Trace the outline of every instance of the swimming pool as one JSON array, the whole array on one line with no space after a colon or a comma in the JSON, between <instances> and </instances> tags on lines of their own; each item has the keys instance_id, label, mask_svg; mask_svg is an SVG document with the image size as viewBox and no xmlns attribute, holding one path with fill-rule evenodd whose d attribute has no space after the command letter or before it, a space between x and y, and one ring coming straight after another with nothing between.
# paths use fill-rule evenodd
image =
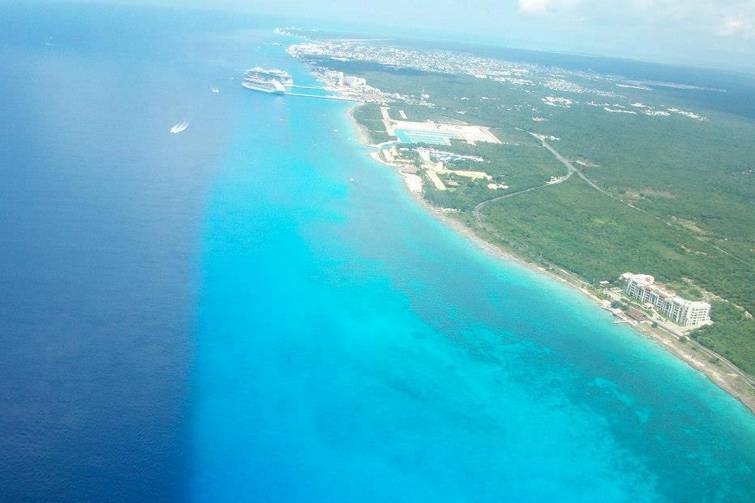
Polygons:
<instances>
[{"instance_id":1,"label":"swimming pool","mask_svg":"<svg viewBox=\"0 0 755 503\"><path fill-rule=\"evenodd\" d=\"M423 143L437 145L445 145L447 146L451 144L451 139L456 137L449 134L436 132L414 131L403 129L398 129L394 132L401 143L414 143L412 144Z\"/></svg>"}]
</instances>

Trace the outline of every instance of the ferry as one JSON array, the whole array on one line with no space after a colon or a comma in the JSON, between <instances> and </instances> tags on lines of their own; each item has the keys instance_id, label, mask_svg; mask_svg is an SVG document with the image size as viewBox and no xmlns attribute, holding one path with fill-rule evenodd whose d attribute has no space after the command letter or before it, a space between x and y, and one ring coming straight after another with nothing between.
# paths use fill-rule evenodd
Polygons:
<instances>
[{"instance_id":1,"label":"ferry","mask_svg":"<svg viewBox=\"0 0 755 503\"><path fill-rule=\"evenodd\" d=\"M169 131L172 134L177 134L181 133L186 130L189 126L189 124L186 120L176 124L171 127Z\"/></svg>"},{"instance_id":2,"label":"ferry","mask_svg":"<svg viewBox=\"0 0 755 503\"><path fill-rule=\"evenodd\" d=\"M286 87L293 86L293 80L289 74L283 70L277 69L265 69L258 66L247 71L242 82L242 86L248 89L273 94L277 94L281 95L286 93Z\"/></svg>"}]
</instances>

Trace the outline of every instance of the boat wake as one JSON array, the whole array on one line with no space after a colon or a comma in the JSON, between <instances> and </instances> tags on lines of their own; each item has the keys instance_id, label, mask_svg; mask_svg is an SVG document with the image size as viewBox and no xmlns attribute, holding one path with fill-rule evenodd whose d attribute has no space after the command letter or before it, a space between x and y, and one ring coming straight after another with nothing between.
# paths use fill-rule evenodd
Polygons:
<instances>
[{"instance_id":1,"label":"boat wake","mask_svg":"<svg viewBox=\"0 0 755 503\"><path fill-rule=\"evenodd\" d=\"M178 134L184 132L189 126L189 122L187 121L183 121L181 122L176 124L171 127L169 131L172 134Z\"/></svg>"}]
</instances>

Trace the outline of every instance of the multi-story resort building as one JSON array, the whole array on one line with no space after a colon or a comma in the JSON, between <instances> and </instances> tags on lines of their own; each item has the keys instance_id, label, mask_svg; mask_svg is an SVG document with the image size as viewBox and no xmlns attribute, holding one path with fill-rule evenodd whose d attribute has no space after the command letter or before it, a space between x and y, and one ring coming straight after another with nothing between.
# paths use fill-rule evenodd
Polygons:
<instances>
[{"instance_id":1,"label":"multi-story resort building","mask_svg":"<svg viewBox=\"0 0 755 503\"><path fill-rule=\"evenodd\" d=\"M655 310L681 326L698 326L710 322L710 304L706 302L690 301L684 299L656 284L654 276L626 272L620 277L626 282L625 291L627 295L643 303L652 305Z\"/></svg>"}]
</instances>

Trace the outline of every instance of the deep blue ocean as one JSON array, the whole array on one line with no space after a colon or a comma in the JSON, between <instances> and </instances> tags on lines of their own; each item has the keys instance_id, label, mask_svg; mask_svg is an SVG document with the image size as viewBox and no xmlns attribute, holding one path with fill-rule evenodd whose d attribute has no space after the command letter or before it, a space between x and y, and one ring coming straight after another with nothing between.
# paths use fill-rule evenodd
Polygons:
<instances>
[{"instance_id":1,"label":"deep blue ocean","mask_svg":"<svg viewBox=\"0 0 755 503\"><path fill-rule=\"evenodd\" d=\"M79 6L38 9L3 7L0 23L0 476L0 501L500 502L505 501L752 501L755 497L755 416L702 376L565 287L518 266L491 257L432 218L411 199L393 172L371 161L357 141L343 103L255 94L238 86L243 69L257 65L287 68L300 83L313 82L304 67L284 54L290 40L273 34L271 21L192 12ZM168 128L186 119L188 131L172 136Z\"/></svg>"}]
</instances>

